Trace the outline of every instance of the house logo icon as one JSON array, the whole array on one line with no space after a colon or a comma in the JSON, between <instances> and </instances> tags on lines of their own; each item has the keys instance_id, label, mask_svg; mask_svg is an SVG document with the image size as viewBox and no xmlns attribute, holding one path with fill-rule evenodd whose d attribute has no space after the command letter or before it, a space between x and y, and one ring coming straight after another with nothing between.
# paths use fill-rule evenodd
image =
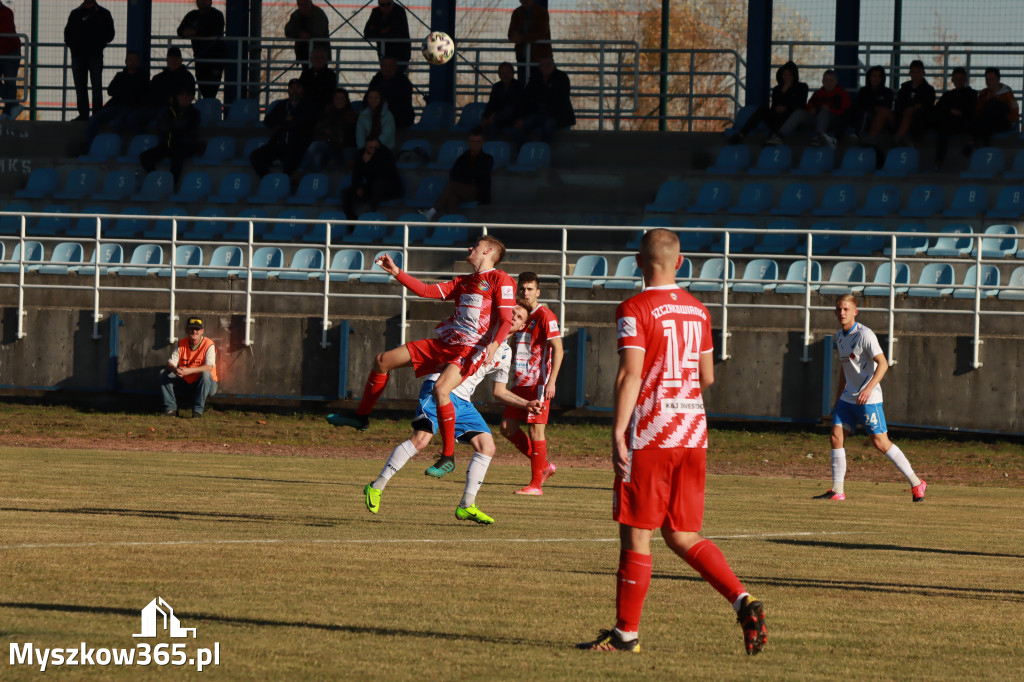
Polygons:
<instances>
[{"instance_id":1,"label":"house logo icon","mask_svg":"<svg viewBox=\"0 0 1024 682\"><path fill-rule=\"evenodd\" d=\"M159 629L166 632L173 638L187 638L191 632L192 639L196 637L196 628L182 628L178 618L174 615L172 607L161 597L157 597L141 610L142 633L132 635L135 637L148 638L157 637Z\"/></svg>"}]
</instances>

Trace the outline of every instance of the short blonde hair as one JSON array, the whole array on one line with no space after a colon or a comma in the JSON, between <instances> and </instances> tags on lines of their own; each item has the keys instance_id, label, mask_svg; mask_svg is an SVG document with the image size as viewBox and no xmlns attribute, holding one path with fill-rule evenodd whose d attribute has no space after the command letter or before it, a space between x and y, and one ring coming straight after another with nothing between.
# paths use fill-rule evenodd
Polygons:
<instances>
[{"instance_id":1,"label":"short blonde hair","mask_svg":"<svg viewBox=\"0 0 1024 682\"><path fill-rule=\"evenodd\" d=\"M494 262L497 266L503 259L506 250L504 245L501 240L494 236L489 234L483 235L479 238L477 243L486 242L490 244L496 248L498 252L498 256Z\"/></svg>"},{"instance_id":2,"label":"short blonde hair","mask_svg":"<svg viewBox=\"0 0 1024 682\"><path fill-rule=\"evenodd\" d=\"M837 297L835 301L835 306L838 307L843 303L848 301L857 309L857 302L855 296L851 293L846 293Z\"/></svg>"}]
</instances>

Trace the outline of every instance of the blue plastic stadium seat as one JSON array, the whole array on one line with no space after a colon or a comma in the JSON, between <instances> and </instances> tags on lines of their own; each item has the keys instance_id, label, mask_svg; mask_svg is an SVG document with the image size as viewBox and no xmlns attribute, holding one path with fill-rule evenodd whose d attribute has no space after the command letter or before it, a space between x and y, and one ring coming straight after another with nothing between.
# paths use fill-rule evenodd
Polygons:
<instances>
[{"instance_id":1,"label":"blue plastic stadium seat","mask_svg":"<svg viewBox=\"0 0 1024 682\"><path fill-rule=\"evenodd\" d=\"M483 112L486 108L486 102L472 102L467 104L462 108L458 122L450 129L453 131L460 131L467 132L479 126L481 121Z\"/></svg>"},{"instance_id":2,"label":"blue plastic stadium seat","mask_svg":"<svg viewBox=\"0 0 1024 682\"><path fill-rule=\"evenodd\" d=\"M690 213L715 213L723 210L731 204L731 192L730 187L727 183L719 181L704 182L699 191L696 201L685 209Z\"/></svg>"},{"instance_id":3,"label":"blue plastic stadium seat","mask_svg":"<svg viewBox=\"0 0 1024 682\"><path fill-rule=\"evenodd\" d=\"M258 101L254 99L235 99L227 108L227 116L220 122L220 126L236 128L243 128L253 126L259 123L260 110Z\"/></svg>"},{"instance_id":4,"label":"blue plastic stadium seat","mask_svg":"<svg viewBox=\"0 0 1024 682\"><path fill-rule=\"evenodd\" d=\"M404 259L401 251L391 250L378 251L369 262L368 272L359 276L362 283L378 283L385 284L389 283L392 279L376 262L376 260L387 253L398 267L404 269Z\"/></svg>"},{"instance_id":5,"label":"blue plastic stadium seat","mask_svg":"<svg viewBox=\"0 0 1024 682\"><path fill-rule=\"evenodd\" d=\"M756 165L749 172L755 175L778 175L783 172L791 170L792 164L792 151L790 147L782 145L766 146L761 150Z\"/></svg>"},{"instance_id":6,"label":"blue plastic stadium seat","mask_svg":"<svg viewBox=\"0 0 1024 682\"><path fill-rule=\"evenodd\" d=\"M922 269L916 286L910 287L907 292L909 296L918 297L933 297L948 296L953 292L954 280L954 271L953 266L947 263L929 263Z\"/></svg>"},{"instance_id":7,"label":"blue plastic stadium seat","mask_svg":"<svg viewBox=\"0 0 1024 682\"><path fill-rule=\"evenodd\" d=\"M736 205L728 207L728 213L742 215L754 215L768 210L774 202L770 185L764 182L746 183L742 188Z\"/></svg>"},{"instance_id":8,"label":"blue plastic stadium seat","mask_svg":"<svg viewBox=\"0 0 1024 682\"><path fill-rule=\"evenodd\" d=\"M565 278L565 287L570 288L593 288L606 282L603 278L607 275L607 261L603 256L593 255L583 255L577 261L573 273L573 278Z\"/></svg>"},{"instance_id":9,"label":"blue plastic stadium seat","mask_svg":"<svg viewBox=\"0 0 1024 682\"><path fill-rule=\"evenodd\" d=\"M291 208L281 211L276 217L277 221L273 224L269 230L264 233L263 238L270 241L286 242L298 239L305 233L307 226L303 223L294 222L300 220L304 220L308 218L307 214L303 210Z\"/></svg>"},{"instance_id":10,"label":"blue plastic stadium seat","mask_svg":"<svg viewBox=\"0 0 1024 682\"><path fill-rule=\"evenodd\" d=\"M692 261L684 257L681 264L676 273L676 284L682 287L689 287L692 276Z\"/></svg>"},{"instance_id":11,"label":"blue plastic stadium seat","mask_svg":"<svg viewBox=\"0 0 1024 682\"><path fill-rule=\"evenodd\" d=\"M809 147L804 150L797 167L792 170L793 175L808 176L817 176L831 173L835 165L835 150L827 146Z\"/></svg>"},{"instance_id":12,"label":"blue plastic stadium seat","mask_svg":"<svg viewBox=\"0 0 1024 682\"><path fill-rule=\"evenodd\" d=\"M715 234L707 230L713 226L710 222L699 220L695 221L691 220L684 223L683 228L697 228L694 230L687 229L678 231L678 235L680 242L680 248L682 252L699 252L707 250L715 238Z\"/></svg>"},{"instance_id":13,"label":"blue plastic stadium seat","mask_svg":"<svg viewBox=\"0 0 1024 682\"><path fill-rule=\"evenodd\" d=\"M423 239L423 244L430 246L452 246L457 244L461 246L469 241L469 232L467 227L456 227L437 225L429 235ZM448 219L444 222L452 222L452 215L446 215L441 220ZM465 222L464 218L461 222Z\"/></svg>"},{"instance_id":14,"label":"blue plastic stadium seat","mask_svg":"<svg viewBox=\"0 0 1024 682\"><path fill-rule=\"evenodd\" d=\"M898 187L887 185L877 185L871 187L863 206L855 211L856 215L863 216L879 217L888 215L897 211L900 205L900 195Z\"/></svg>"},{"instance_id":15,"label":"blue plastic stadium seat","mask_svg":"<svg viewBox=\"0 0 1024 682\"><path fill-rule=\"evenodd\" d=\"M787 271L784 283L780 283L776 288L776 293L783 294L805 294L807 290L807 264L805 260L799 260L791 263ZM821 266L819 262L812 260L810 279L810 291L817 291L820 285L821 277Z\"/></svg>"},{"instance_id":16,"label":"blue plastic stadium seat","mask_svg":"<svg viewBox=\"0 0 1024 682\"><path fill-rule=\"evenodd\" d=\"M251 264L251 275L252 279L257 279L264 280L278 275L284 264L284 258L282 250L277 247L265 246L257 249L253 252Z\"/></svg>"},{"instance_id":17,"label":"blue plastic stadium seat","mask_svg":"<svg viewBox=\"0 0 1024 682\"><path fill-rule=\"evenodd\" d=\"M1019 150L1016 155L1012 166L1004 175L1005 178L1019 180L1024 178L1024 150Z\"/></svg>"},{"instance_id":18,"label":"blue plastic stadium seat","mask_svg":"<svg viewBox=\"0 0 1024 682\"><path fill-rule=\"evenodd\" d=\"M121 268L118 273L121 276L145 276L158 273L163 262L163 248L157 244L140 244L135 247L128 265Z\"/></svg>"},{"instance_id":19,"label":"blue plastic stadium seat","mask_svg":"<svg viewBox=\"0 0 1024 682\"><path fill-rule=\"evenodd\" d=\"M434 132L448 129L453 125L454 117L454 112L452 104L448 102L428 102L421 112L419 120L410 127L410 130L429 132Z\"/></svg>"},{"instance_id":20,"label":"blue plastic stadium seat","mask_svg":"<svg viewBox=\"0 0 1024 682\"><path fill-rule=\"evenodd\" d=\"M158 143L158 139L156 135L150 134L140 134L134 136L130 141L126 152L115 159L120 163L131 164L135 164L139 163L141 154L146 151L155 147Z\"/></svg>"},{"instance_id":21,"label":"blue plastic stadium seat","mask_svg":"<svg viewBox=\"0 0 1024 682\"><path fill-rule=\"evenodd\" d=\"M974 232L971 226L964 224L952 224L942 228L941 232L948 235L937 239L935 244L928 249L927 253L928 257L953 257L971 254L975 240L958 235L970 235Z\"/></svg>"},{"instance_id":22,"label":"blue plastic stadium seat","mask_svg":"<svg viewBox=\"0 0 1024 682\"><path fill-rule=\"evenodd\" d=\"M729 253L739 253L751 249L754 245L758 238L756 234L751 232L729 232ZM742 229L755 229L754 222L747 220L730 221L724 228L733 230ZM725 249L725 233L720 233L715 239L709 248L711 252L718 253L723 253Z\"/></svg>"},{"instance_id":23,"label":"blue plastic stadium seat","mask_svg":"<svg viewBox=\"0 0 1024 682\"><path fill-rule=\"evenodd\" d=\"M345 282L358 280L365 264L363 254L360 250L352 249L342 249L335 252L332 258L328 273L331 282ZM322 282L325 274L320 274L319 278Z\"/></svg>"},{"instance_id":24,"label":"blue plastic stadium seat","mask_svg":"<svg viewBox=\"0 0 1024 682\"><path fill-rule=\"evenodd\" d=\"M99 219L95 217L81 217L76 220L74 225L66 231L67 236L76 237L87 237L94 238L96 234L97 221L99 220L103 237L107 236L107 231L111 224L110 219ZM81 209L78 213L87 214L107 214L111 212L109 208L97 205L90 205Z\"/></svg>"},{"instance_id":25,"label":"blue plastic stadium seat","mask_svg":"<svg viewBox=\"0 0 1024 682\"><path fill-rule=\"evenodd\" d=\"M839 254L849 256L868 256L883 249L890 243L890 239L882 233L884 227L875 223L862 223L853 228L859 233L849 237L848 241L839 249Z\"/></svg>"},{"instance_id":26,"label":"blue plastic stadium seat","mask_svg":"<svg viewBox=\"0 0 1024 682\"><path fill-rule=\"evenodd\" d=\"M287 204L298 205L311 205L323 202L327 196L329 188L329 181L327 175L322 173L308 173L302 177L294 195L287 199Z\"/></svg>"},{"instance_id":27,"label":"blue plastic stadium seat","mask_svg":"<svg viewBox=\"0 0 1024 682\"><path fill-rule=\"evenodd\" d=\"M212 192L212 179L210 173L203 171L192 171L185 175L180 184L179 192L172 194L169 198L170 201L183 203L199 203L204 201Z\"/></svg>"},{"instance_id":28,"label":"blue plastic stadium seat","mask_svg":"<svg viewBox=\"0 0 1024 682\"><path fill-rule=\"evenodd\" d=\"M1005 155L1002 149L995 147L984 147L973 150L968 169L960 173L961 177L967 179L990 179L1002 173L1005 167Z\"/></svg>"},{"instance_id":29,"label":"blue plastic stadium seat","mask_svg":"<svg viewBox=\"0 0 1024 682\"><path fill-rule=\"evenodd\" d=\"M995 207L991 210L987 211L985 215L989 218L996 218L1018 220L1024 213L1024 189L1019 185L1003 187L998 196Z\"/></svg>"},{"instance_id":30,"label":"blue plastic stadium seat","mask_svg":"<svg viewBox=\"0 0 1024 682\"><path fill-rule=\"evenodd\" d=\"M928 251L929 239L916 233L932 231L925 225L918 223L907 223L898 227L897 232L901 234L896 240L896 255L902 257L923 255ZM890 255L892 248L890 242L883 249L883 255Z\"/></svg>"},{"instance_id":31,"label":"blue plastic stadium seat","mask_svg":"<svg viewBox=\"0 0 1024 682\"><path fill-rule=\"evenodd\" d=\"M826 283L821 284L818 291L823 295L836 296L848 293L856 293L863 290L866 276L863 263L856 261L839 261L833 265L832 270Z\"/></svg>"},{"instance_id":32,"label":"blue plastic stadium seat","mask_svg":"<svg viewBox=\"0 0 1024 682\"><path fill-rule=\"evenodd\" d=\"M287 175L283 173L275 172L266 174L261 180L256 190L247 200L249 204L272 204L283 203L290 192L290 181Z\"/></svg>"},{"instance_id":33,"label":"blue plastic stadium seat","mask_svg":"<svg viewBox=\"0 0 1024 682\"><path fill-rule=\"evenodd\" d=\"M95 194L98 186L98 177L96 171L90 168L75 170L68 174L62 189L53 195L55 199L62 200L83 200L91 198L91 195Z\"/></svg>"},{"instance_id":34,"label":"blue plastic stadium seat","mask_svg":"<svg viewBox=\"0 0 1024 682\"><path fill-rule=\"evenodd\" d=\"M182 230L182 226L179 222L179 233L184 239L203 241L219 238L228 228L222 221L210 220L194 220ZM226 211L218 207L208 207L203 209L198 213L198 217L207 218L221 218L226 216Z\"/></svg>"},{"instance_id":35,"label":"blue plastic stadium seat","mask_svg":"<svg viewBox=\"0 0 1024 682\"><path fill-rule=\"evenodd\" d=\"M447 171L451 169L458 157L468 150L468 145L466 141L462 140L447 140L442 145L438 153L438 157L435 161L427 163L426 168L434 170L443 170Z\"/></svg>"},{"instance_id":36,"label":"blue plastic stadium seat","mask_svg":"<svg viewBox=\"0 0 1024 682\"><path fill-rule=\"evenodd\" d=\"M0 235L19 235L21 228L21 216L4 216L0 218ZM23 201L11 202L3 207L3 211L14 213L23 213L33 211L31 205ZM30 220L26 218L26 229L30 228Z\"/></svg>"},{"instance_id":37,"label":"blue plastic stadium seat","mask_svg":"<svg viewBox=\"0 0 1024 682\"><path fill-rule=\"evenodd\" d=\"M172 175L169 171L152 171L146 175L141 188L137 193L131 195L130 199L134 202L159 202L168 200L174 189L174 179Z\"/></svg>"},{"instance_id":38,"label":"blue plastic stadium seat","mask_svg":"<svg viewBox=\"0 0 1024 682\"><path fill-rule=\"evenodd\" d=\"M228 174L222 178L217 192L208 198L211 203L226 204L233 204L243 202L249 195L251 191L252 181L252 176L248 173L237 172Z\"/></svg>"},{"instance_id":39,"label":"blue plastic stadium seat","mask_svg":"<svg viewBox=\"0 0 1024 682\"><path fill-rule=\"evenodd\" d=\"M944 217L972 217L980 215L988 209L988 196L987 189L979 185L966 185L958 188L955 193L950 208L942 212Z\"/></svg>"},{"instance_id":40,"label":"blue plastic stadium seat","mask_svg":"<svg viewBox=\"0 0 1024 682\"><path fill-rule=\"evenodd\" d=\"M242 249L237 246L224 245L216 247L212 255L208 267L199 269L198 276L202 278L226 278L245 274Z\"/></svg>"},{"instance_id":41,"label":"blue plastic stadium seat","mask_svg":"<svg viewBox=\"0 0 1024 682\"><path fill-rule=\"evenodd\" d=\"M343 212L335 210L324 210L316 218L322 222L318 222L304 232L300 241L314 243L326 243L328 227L331 227L331 243L339 242L347 230L347 218Z\"/></svg>"},{"instance_id":42,"label":"blue plastic stadium seat","mask_svg":"<svg viewBox=\"0 0 1024 682\"><path fill-rule=\"evenodd\" d=\"M388 231L388 226L381 224L377 221L387 221L387 216L382 212L365 212L359 215L359 223L352 226L352 232L342 235L340 241L347 243L362 244L367 245L381 243Z\"/></svg>"},{"instance_id":43,"label":"blue plastic stadium seat","mask_svg":"<svg viewBox=\"0 0 1024 682\"><path fill-rule=\"evenodd\" d=\"M76 242L61 242L54 247L48 264L40 266L38 270L39 274L55 274L64 275L77 272L84 258L84 253L82 245Z\"/></svg>"},{"instance_id":44,"label":"blue plastic stadium seat","mask_svg":"<svg viewBox=\"0 0 1024 682\"><path fill-rule=\"evenodd\" d=\"M723 281L726 277L730 280L735 279L735 264L733 260L728 260L728 272L726 276L724 258L710 258L703 263L697 281L690 282L688 287L691 292L720 292L723 288ZM728 283L731 289L732 282Z\"/></svg>"},{"instance_id":45,"label":"blue plastic stadium seat","mask_svg":"<svg viewBox=\"0 0 1024 682\"><path fill-rule=\"evenodd\" d=\"M508 142L501 140L492 140L484 143L483 151L491 155L494 159L493 166L493 170L505 169L511 161L511 147Z\"/></svg>"},{"instance_id":46,"label":"blue plastic stadium seat","mask_svg":"<svg viewBox=\"0 0 1024 682\"><path fill-rule=\"evenodd\" d=\"M824 255L837 252L843 241L843 236L835 233L843 228L837 223L833 222L820 222L811 225L810 230L815 231L824 231L824 233L808 235L813 243L812 255ZM806 238L802 237L794 251L799 254L806 254L808 250Z\"/></svg>"},{"instance_id":47,"label":"blue plastic stadium seat","mask_svg":"<svg viewBox=\"0 0 1024 682\"><path fill-rule=\"evenodd\" d=\"M237 144L235 138L227 136L216 136L209 140L202 156L192 159L195 164L204 166L226 164L233 160L237 152Z\"/></svg>"},{"instance_id":48,"label":"blue plastic stadium seat","mask_svg":"<svg viewBox=\"0 0 1024 682\"><path fill-rule=\"evenodd\" d=\"M890 150L885 159L883 168L875 172L877 177L904 178L910 174L914 174L918 172L919 162L919 156L917 150L912 147L897 147Z\"/></svg>"},{"instance_id":49,"label":"blue plastic stadium seat","mask_svg":"<svg viewBox=\"0 0 1024 682\"><path fill-rule=\"evenodd\" d=\"M232 164L236 166L251 166L250 156L255 150L269 142L269 137L258 137L248 139L244 145L241 153L238 158L233 160Z\"/></svg>"},{"instance_id":50,"label":"blue plastic stadium seat","mask_svg":"<svg viewBox=\"0 0 1024 682\"><path fill-rule=\"evenodd\" d=\"M1007 287L998 293L999 300L1024 300L1024 266L1019 266L1013 270L1007 283Z\"/></svg>"},{"instance_id":51,"label":"blue plastic stadium seat","mask_svg":"<svg viewBox=\"0 0 1024 682\"><path fill-rule=\"evenodd\" d=\"M872 148L866 148L852 147L847 150L842 159L840 167L832 172L833 176L846 177L859 177L875 170L876 164L876 151Z\"/></svg>"},{"instance_id":52,"label":"blue plastic stadium seat","mask_svg":"<svg viewBox=\"0 0 1024 682\"><path fill-rule=\"evenodd\" d=\"M42 209L42 212L48 214L44 217L39 218L34 230L38 234L44 236L50 236L64 234L72 227L72 220L66 214L70 212L67 206L53 204L55 205L48 205Z\"/></svg>"},{"instance_id":53,"label":"blue plastic stadium seat","mask_svg":"<svg viewBox=\"0 0 1024 682\"><path fill-rule=\"evenodd\" d=\"M163 240L171 240L174 226L177 221L178 237L180 238L183 230L186 226L186 221L182 218L189 212L179 207L169 206L162 210L157 214L158 218L146 227L142 233L142 238L154 241Z\"/></svg>"},{"instance_id":54,"label":"blue plastic stadium seat","mask_svg":"<svg viewBox=\"0 0 1024 682\"><path fill-rule=\"evenodd\" d=\"M238 213L237 217L251 220L253 239L258 239L270 229L270 224L262 220L269 217L265 210L261 208L249 208ZM230 222L228 227L223 236L224 239L231 241L247 241L249 238L249 220L244 221Z\"/></svg>"},{"instance_id":55,"label":"blue plastic stadium seat","mask_svg":"<svg viewBox=\"0 0 1024 682\"><path fill-rule=\"evenodd\" d=\"M406 202L406 205L413 208L428 208L433 206L442 192L447 181L446 178L438 176L430 176L422 179L418 186L414 197Z\"/></svg>"},{"instance_id":56,"label":"blue plastic stadium seat","mask_svg":"<svg viewBox=\"0 0 1024 682\"><path fill-rule=\"evenodd\" d=\"M642 287L642 275L638 265L637 265L635 256L630 255L621 257L617 263L614 273L610 279L606 280L604 285L606 289L637 289Z\"/></svg>"},{"instance_id":57,"label":"blue plastic stadium seat","mask_svg":"<svg viewBox=\"0 0 1024 682\"><path fill-rule=\"evenodd\" d=\"M774 260L759 258L748 262L739 281L732 285L733 293L761 293L774 290L778 283L770 280L777 280L779 275L778 264Z\"/></svg>"},{"instance_id":58,"label":"blue plastic stadium seat","mask_svg":"<svg viewBox=\"0 0 1024 682\"><path fill-rule=\"evenodd\" d=\"M199 111L201 124L203 126L210 126L219 124L222 119L222 104L220 100L215 97L211 98L202 97L195 102L195 108Z\"/></svg>"},{"instance_id":59,"label":"blue plastic stadium seat","mask_svg":"<svg viewBox=\"0 0 1024 682\"><path fill-rule=\"evenodd\" d=\"M42 243L38 241L26 240L24 243L25 247L24 254L24 261L26 264L26 271L33 271L37 270L41 267L44 260L44 249ZM20 271L21 247L20 241L14 245L10 259L11 262L0 265L0 272L14 273Z\"/></svg>"},{"instance_id":60,"label":"blue plastic stadium seat","mask_svg":"<svg viewBox=\"0 0 1024 682\"><path fill-rule=\"evenodd\" d=\"M684 181L669 180L662 183L653 202L646 204L644 211L650 213L672 213L684 209L689 201L689 185Z\"/></svg>"},{"instance_id":61,"label":"blue plastic stadium seat","mask_svg":"<svg viewBox=\"0 0 1024 682\"><path fill-rule=\"evenodd\" d=\"M122 201L127 199L136 189L136 176L132 171L124 170L112 170L107 173L104 179L103 185L99 193L91 198L100 201Z\"/></svg>"},{"instance_id":62,"label":"blue plastic stadium seat","mask_svg":"<svg viewBox=\"0 0 1024 682\"><path fill-rule=\"evenodd\" d=\"M796 248L802 238L800 234L794 233L774 232L776 231L797 229L796 222L789 220L781 220L770 223L765 228L770 231L760 239L753 249L753 253L766 254L783 254L791 252Z\"/></svg>"},{"instance_id":63,"label":"blue plastic stadium seat","mask_svg":"<svg viewBox=\"0 0 1024 682\"><path fill-rule=\"evenodd\" d=\"M405 238L406 225L395 225L385 237L381 240L383 244L394 245L402 245ZM422 243L427 236L428 228L426 225L408 225L408 244L415 244ZM399 216L397 220L404 223L409 223L424 222L426 219L421 215L417 213L407 213Z\"/></svg>"},{"instance_id":64,"label":"blue plastic stadium seat","mask_svg":"<svg viewBox=\"0 0 1024 682\"><path fill-rule=\"evenodd\" d=\"M1017 253L1018 249L1016 227L1008 224L1002 224L988 226L984 231L985 236L981 239L981 258L1000 258L1012 256ZM977 256L977 241L971 251L972 256Z\"/></svg>"},{"instance_id":65,"label":"blue plastic stadium seat","mask_svg":"<svg viewBox=\"0 0 1024 682\"><path fill-rule=\"evenodd\" d=\"M707 173L712 174L737 174L745 172L749 168L751 154L750 149L747 145L741 144L728 145L719 150L717 161L706 169Z\"/></svg>"},{"instance_id":66,"label":"blue plastic stadium seat","mask_svg":"<svg viewBox=\"0 0 1024 682\"><path fill-rule=\"evenodd\" d=\"M996 296L1000 285L1000 271L995 265L981 265L980 296L983 299ZM977 265L971 265L966 272L962 285L956 288L952 294L953 298L974 299L979 283Z\"/></svg>"},{"instance_id":67,"label":"blue plastic stadium seat","mask_svg":"<svg viewBox=\"0 0 1024 682\"><path fill-rule=\"evenodd\" d=\"M115 238L132 238L140 236L149 226L149 211L142 207L128 207L119 212L121 216L115 220L113 226L109 229L104 228L104 236Z\"/></svg>"},{"instance_id":68,"label":"blue plastic stadium seat","mask_svg":"<svg viewBox=\"0 0 1024 682\"><path fill-rule=\"evenodd\" d=\"M396 167L400 169L413 169L421 166L428 162L431 156L431 146L428 140L422 139L409 139L401 144L396 155Z\"/></svg>"},{"instance_id":69,"label":"blue plastic stadium seat","mask_svg":"<svg viewBox=\"0 0 1024 682\"><path fill-rule=\"evenodd\" d=\"M201 247L197 245L186 244L176 246L174 253L174 265L173 269L176 277L182 277L198 274L200 268L203 264L203 252ZM155 274L159 277L171 277L172 267L165 267L157 270Z\"/></svg>"},{"instance_id":70,"label":"blue plastic stadium seat","mask_svg":"<svg viewBox=\"0 0 1024 682\"><path fill-rule=\"evenodd\" d=\"M818 216L842 216L850 213L856 209L858 200L856 190L853 185L844 183L829 186L826 190L820 205L812 210L812 214Z\"/></svg>"},{"instance_id":71,"label":"blue plastic stadium seat","mask_svg":"<svg viewBox=\"0 0 1024 682\"><path fill-rule=\"evenodd\" d=\"M94 251L89 261L78 269L78 274L83 275L94 276L96 272L97 260L99 267L99 274L104 275L118 272L124 261L124 252L121 244L109 242L104 242Z\"/></svg>"},{"instance_id":72,"label":"blue plastic stadium seat","mask_svg":"<svg viewBox=\"0 0 1024 682\"><path fill-rule=\"evenodd\" d=\"M119 135L111 133L101 133L94 138L87 153L78 157L79 161L94 163L104 163L111 160L119 154L121 149L121 140Z\"/></svg>"},{"instance_id":73,"label":"blue plastic stadium seat","mask_svg":"<svg viewBox=\"0 0 1024 682\"><path fill-rule=\"evenodd\" d=\"M910 281L910 269L906 263L896 263L895 282L891 282L892 264L888 262L882 262L876 271L872 284L864 287L863 292L864 296L890 296L890 287L894 284L895 294L902 294L908 292Z\"/></svg>"},{"instance_id":74,"label":"blue plastic stadium seat","mask_svg":"<svg viewBox=\"0 0 1024 682\"><path fill-rule=\"evenodd\" d=\"M525 143L520 150L515 164L510 164L507 168L508 171L515 172L533 172L539 169L551 167L551 149L548 143L540 141L531 141Z\"/></svg>"},{"instance_id":75,"label":"blue plastic stadium seat","mask_svg":"<svg viewBox=\"0 0 1024 682\"><path fill-rule=\"evenodd\" d=\"M801 182L789 184L784 188L778 204L768 211L773 215L798 216L813 209L815 197L814 189L809 183Z\"/></svg>"},{"instance_id":76,"label":"blue plastic stadium seat","mask_svg":"<svg viewBox=\"0 0 1024 682\"><path fill-rule=\"evenodd\" d=\"M739 109L735 114L733 122L731 126L726 128L724 132L725 136L730 136L739 132L739 131L753 115L759 109L758 105L752 105L748 104ZM762 123L759 129L763 127Z\"/></svg>"},{"instance_id":77,"label":"blue plastic stadium seat","mask_svg":"<svg viewBox=\"0 0 1024 682\"><path fill-rule=\"evenodd\" d=\"M57 191L58 185L58 175L55 168L47 167L34 169L29 176L26 186L23 188L15 191L14 196L18 198L29 199L37 199L50 197Z\"/></svg>"},{"instance_id":78,"label":"blue plastic stadium seat","mask_svg":"<svg viewBox=\"0 0 1024 682\"><path fill-rule=\"evenodd\" d=\"M919 185L913 189L905 207L898 212L901 217L928 218L940 212L944 204L944 197L941 187L934 185Z\"/></svg>"}]
</instances>

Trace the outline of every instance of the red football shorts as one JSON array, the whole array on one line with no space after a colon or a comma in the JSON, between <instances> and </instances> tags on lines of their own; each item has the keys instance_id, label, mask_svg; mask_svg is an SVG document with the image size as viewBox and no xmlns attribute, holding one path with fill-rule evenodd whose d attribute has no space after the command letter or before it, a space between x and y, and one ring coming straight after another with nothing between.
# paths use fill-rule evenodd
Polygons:
<instances>
[{"instance_id":1,"label":"red football shorts","mask_svg":"<svg viewBox=\"0 0 1024 682\"><path fill-rule=\"evenodd\" d=\"M639 528L650 529L661 528L666 522L673 531L697 532L701 531L704 509L706 448L687 448L661 449L653 448L633 451L628 480L616 477L613 498L613 519L619 523Z\"/></svg>"},{"instance_id":2,"label":"red football shorts","mask_svg":"<svg viewBox=\"0 0 1024 682\"><path fill-rule=\"evenodd\" d=\"M454 364L460 366L462 377L467 377L476 371L483 362L486 352L486 348L479 345L474 346L456 345L448 344L436 338L407 342L406 347L410 354L411 362L415 372L415 376L420 377L443 371L445 365Z\"/></svg>"},{"instance_id":3,"label":"red football shorts","mask_svg":"<svg viewBox=\"0 0 1024 682\"><path fill-rule=\"evenodd\" d=\"M530 424L547 424L549 416L550 400L544 400L542 404L543 408L541 413L536 415L529 413L527 409L511 406L506 406L503 413L503 418L511 419ZM513 394L526 400L536 400L538 393L538 387L523 387L515 386L510 390Z\"/></svg>"}]
</instances>

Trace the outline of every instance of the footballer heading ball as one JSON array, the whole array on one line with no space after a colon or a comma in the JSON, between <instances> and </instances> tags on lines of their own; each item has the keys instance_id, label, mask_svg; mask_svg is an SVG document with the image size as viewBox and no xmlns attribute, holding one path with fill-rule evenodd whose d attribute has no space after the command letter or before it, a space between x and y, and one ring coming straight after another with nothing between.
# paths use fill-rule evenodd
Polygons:
<instances>
[{"instance_id":1,"label":"footballer heading ball","mask_svg":"<svg viewBox=\"0 0 1024 682\"><path fill-rule=\"evenodd\" d=\"M441 65L445 64L451 60L455 53L455 46L454 42L450 36L443 32L436 31L430 33L424 40L422 46L422 53L427 62L433 65Z\"/></svg>"}]
</instances>

